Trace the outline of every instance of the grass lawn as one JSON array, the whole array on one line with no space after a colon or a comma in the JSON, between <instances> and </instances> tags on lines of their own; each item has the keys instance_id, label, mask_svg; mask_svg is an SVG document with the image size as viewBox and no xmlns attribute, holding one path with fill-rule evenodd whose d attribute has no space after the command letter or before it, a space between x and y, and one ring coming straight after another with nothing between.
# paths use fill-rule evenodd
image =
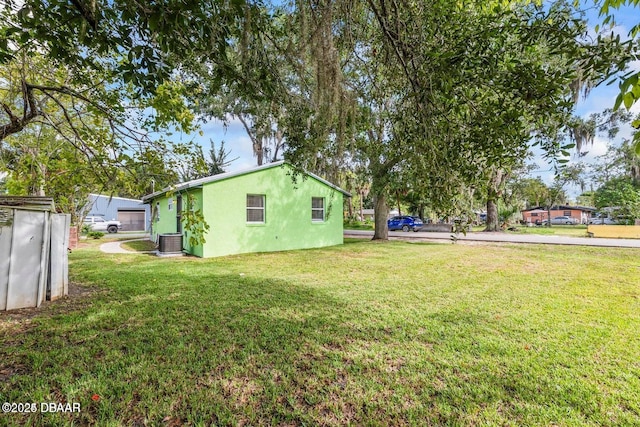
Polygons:
<instances>
[{"instance_id":1,"label":"grass lawn","mask_svg":"<svg viewBox=\"0 0 640 427\"><path fill-rule=\"evenodd\" d=\"M369 222L351 221L345 221L343 225L345 230L368 230L373 231L374 227L373 223Z\"/></svg>"},{"instance_id":2,"label":"grass lawn","mask_svg":"<svg viewBox=\"0 0 640 427\"><path fill-rule=\"evenodd\" d=\"M550 227L541 226L535 227L530 227L518 226L517 231L513 232L507 231L508 233L521 234L555 235L577 237L587 237L587 225L553 225Z\"/></svg>"},{"instance_id":3,"label":"grass lawn","mask_svg":"<svg viewBox=\"0 0 640 427\"><path fill-rule=\"evenodd\" d=\"M567 225L554 225L551 227L528 227L516 225L517 231L512 231L506 230L505 233L512 234L527 234L550 235L554 235L576 237L587 237L587 225L577 225L573 226ZM374 231L373 225L360 223L351 222L344 225L345 230L365 230ZM485 229L485 225L472 226L472 232L481 232Z\"/></svg>"},{"instance_id":4,"label":"grass lawn","mask_svg":"<svg viewBox=\"0 0 640 427\"><path fill-rule=\"evenodd\" d=\"M156 249L156 245L154 242L144 239L146 240L137 240L125 242L121 244L121 247L126 250L142 252L143 251L152 251Z\"/></svg>"},{"instance_id":5,"label":"grass lawn","mask_svg":"<svg viewBox=\"0 0 640 427\"><path fill-rule=\"evenodd\" d=\"M245 255L205 260L187 257L162 259L142 254L110 255L97 252L97 245L71 253L71 277L77 294L39 309L0 314L0 394L6 402L80 402L80 414L2 414L0 425L136 425L469 425L640 426L640 254L639 250L525 245L460 245L352 240L339 247L291 252Z\"/></svg>"},{"instance_id":6,"label":"grass lawn","mask_svg":"<svg viewBox=\"0 0 640 427\"><path fill-rule=\"evenodd\" d=\"M569 225L554 225L551 227L537 226L533 227L529 227L518 225L513 225L518 229L515 231L505 230L505 233L512 234L526 234L549 235L554 235L576 237L587 237L587 225L577 225L573 226ZM474 226L472 229L473 232L482 232L486 226L482 225L480 226Z\"/></svg>"}]
</instances>

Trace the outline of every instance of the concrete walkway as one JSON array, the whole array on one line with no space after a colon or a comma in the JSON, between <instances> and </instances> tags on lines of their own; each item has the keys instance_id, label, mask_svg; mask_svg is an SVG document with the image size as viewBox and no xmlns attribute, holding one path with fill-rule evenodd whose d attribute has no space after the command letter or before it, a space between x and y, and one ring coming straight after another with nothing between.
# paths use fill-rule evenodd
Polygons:
<instances>
[{"instance_id":1,"label":"concrete walkway","mask_svg":"<svg viewBox=\"0 0 640 427\"><path fill-rule=\"evenodd\" d=\"M148 240L148 238L139 238L123 241L117 241L104 243L99 247L102 252L114 254L133 254L150 253L154 253L157 251L133 251L127 250L121 247L121 243L143 240Z\"/></svg>"},{"instance_id":2,"label":"concrete walkway","mask_svg":"<svg viewBox=\"0 0 640 427\"><path fill-rule=\"evenodd\" d=\"M575 237L526 234L521 235L496 232L473 232L466 235L460 234L456 235L458 241L467 242L492 242L515 243L540 244L567 245L593 246L598 247L611 247L640 248L640 239L621 239L599 238ZM453 233L426 232L398 232L394 231L389 233L389 237L393 239L433 241L443 242L446 241L452 242ZM373 231L355 230L344 230L344 237L355 237L364 238L373 236Z\"/></svg>"}]
</instances>

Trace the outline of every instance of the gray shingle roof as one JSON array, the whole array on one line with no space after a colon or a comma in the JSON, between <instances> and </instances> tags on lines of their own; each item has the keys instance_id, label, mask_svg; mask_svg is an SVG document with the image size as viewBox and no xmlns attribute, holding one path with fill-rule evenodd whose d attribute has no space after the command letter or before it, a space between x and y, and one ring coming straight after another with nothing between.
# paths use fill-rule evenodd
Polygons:
<instances>
[{"instance_id":1,"label":"gray shingle roof","mask_svg":"<svg viewBox=\"0 0 640 427\"><path fill-rule=\"evenodd\" d=\"M142 197L143 204L145 203L152 199L153 199L170 191L179 191L202 186L202 185L235 177L252 173L258 171L285 165L285 160L276 162L238 171L223 173L181 183L174 186L171 186ZM335 185L314 174L306 171L305 174L344 194L346 196L351 198L351 194Z\"/></svg>"}]
</instances>

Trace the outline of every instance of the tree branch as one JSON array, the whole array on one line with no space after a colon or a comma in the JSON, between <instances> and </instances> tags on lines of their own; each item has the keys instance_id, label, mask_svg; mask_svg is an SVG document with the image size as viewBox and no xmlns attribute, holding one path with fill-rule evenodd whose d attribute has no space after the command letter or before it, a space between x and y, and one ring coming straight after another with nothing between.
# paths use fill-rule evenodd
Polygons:
<instances>
[{"instance_id":1,"label":"tree branch","mask_svg":"<svg viewBox=\"0 0 640 427\"><path fill-rule=\"evenodd\" d=\"M79 0L71 0L71 2L80 13L84 20L91 26L93 30L97 30L98 26L97 21L95 15L95 10L90 10L89 7Z\"/></svg>"},{"instance_id":2,"label":"tree branch","mask_svg":"<svg viewBox=\"0 0 640 427\"><path fill-rule=\"evenodd\" d=\"M22 117L21 119L13 113L8 105L2 102L2 107L6 114L8 115L10 123L0 126L0 141L13 134L22 131L27 124L37 117L43 115L43 113L36 106L31 87L23 79L22 84L22 93L25 104Z\"/></svg>"},{"instance_id":3,"label":"tree branch","mask_svg":"<svg viewBox=\"0 0 640 427\"><path fill-rule=\"evenodd\" d=\"M64 86L45 86L27 83L27 87L30 89L36 89L45 92L49 91L56 92L68 95L79 99L93 106L97 109L104 114L109 115L109 110L102 105L93 101L84 95L68 87Z\"/></svg>"}]
</instances>

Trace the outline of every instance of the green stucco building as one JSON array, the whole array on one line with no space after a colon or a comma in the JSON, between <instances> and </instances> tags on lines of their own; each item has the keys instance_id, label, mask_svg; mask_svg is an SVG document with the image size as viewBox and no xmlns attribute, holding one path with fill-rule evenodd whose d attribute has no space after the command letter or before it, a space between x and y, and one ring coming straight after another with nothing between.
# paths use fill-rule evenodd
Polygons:
<instances>
[{"instance_id":1,"label":"green stucco building","mask_svg":"<svg viewBox=\"0 0 640 427\"><path fill-rule=\"evenodd\" d=\"M201 257L212 257L253 252L264 252L329 246L343 244L343 197L350 197L349 193L313 174L307 173L292 180L293 168L281 161L238 172L225 173L183 183L143 197L143 202L151 205L152 217L152 239L156 240L160 234L181 233L183 251ZM201 216L209 227L204 234L205 243L192 244L185 217Z\"/></svg>"}]
</instances>

